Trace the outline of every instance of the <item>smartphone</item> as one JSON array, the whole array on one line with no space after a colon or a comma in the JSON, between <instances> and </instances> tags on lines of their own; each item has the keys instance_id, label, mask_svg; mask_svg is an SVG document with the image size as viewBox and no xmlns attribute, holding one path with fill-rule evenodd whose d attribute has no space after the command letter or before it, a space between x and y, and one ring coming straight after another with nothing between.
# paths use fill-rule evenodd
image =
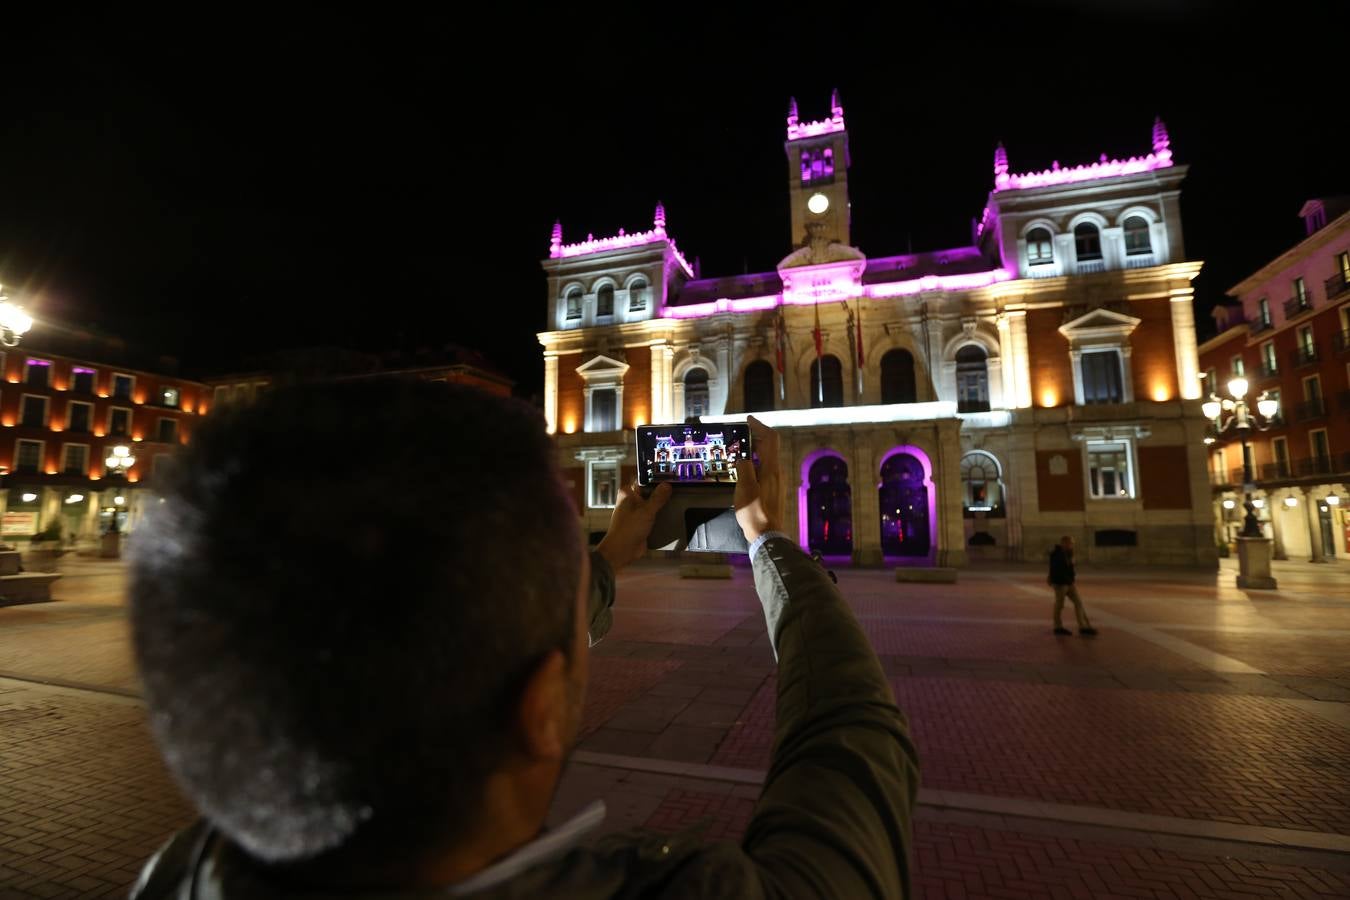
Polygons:
<instances>
[{"instance_id":1,"label":"smartphone","mask_svg":"<svg viewBox=\"0 0 1350 900\"><path fill-rule=\"evenodd\" d=\"M723 485L734 484L736 477L734 465L737 461L751 459L751 436L749 427L746 423L651 425L636 428L639 485L646 486L667 482L679 485Z\"/></svg>"}]
</instances>

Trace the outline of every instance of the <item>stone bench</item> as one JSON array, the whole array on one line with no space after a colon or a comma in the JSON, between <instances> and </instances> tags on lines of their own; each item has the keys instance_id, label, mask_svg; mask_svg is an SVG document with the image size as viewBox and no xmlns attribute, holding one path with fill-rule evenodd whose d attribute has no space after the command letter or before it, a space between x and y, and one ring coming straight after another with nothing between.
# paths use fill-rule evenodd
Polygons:
<instances>
[{"instance_id":1,"label":"stone bench","mask_svg":"<svg viewBox=\"0 0 1350 900\"><path fill-rule=\"evenodd\" d=\"M948 567L897 567L895 571L895 581L910 583L957 583L957 569Z\"/></svg>"},{"instance_id":2,"label":"stone bench","mask_svg":"<svg viewBox=\"0 0 1350 900\"><path fill-rule=\"evenodd\" d=\"M51 598L51 584L62 576L54 573L25 572L24 573L0 576L0 607L19 604L49 602Z\"/></svg>"}]
</instances>

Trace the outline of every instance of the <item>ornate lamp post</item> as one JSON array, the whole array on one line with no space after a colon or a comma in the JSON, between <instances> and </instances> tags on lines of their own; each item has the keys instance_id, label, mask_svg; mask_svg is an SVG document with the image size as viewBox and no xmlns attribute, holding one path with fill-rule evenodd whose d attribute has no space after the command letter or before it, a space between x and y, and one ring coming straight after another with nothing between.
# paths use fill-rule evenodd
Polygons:
<instances>
[{"instance_id":1,"label":"ornate lamp post","mask_svg":"<svg viewBox=\"0 0 1350 900\"><path fill-rule=\"evenodd\" d=\"M1243 505L1246 512L1242 530L1238 536L1239 573L1236 579L1238 588L1257 589L1276 589L1276 582L1270 570L1271 542L1263 536L1256 512L1260 504L1252 499L1251 492L1255 479L1250 460L1248 440L1252 429L1263 432L1270 429L1279 413L1279 401L1264 392L1256 399L1256 412L1252 412L1246 400L1249 388L1248 381L1239 375L1226 384L1230 398L1221 398L1212 392L1202 406L1202 413L1213 422L1215 436L1234 431L1241 440L1245 497ZM1213 443L1213 437L1206 439L1206 443Z\"/></svg>"},{"instance_id":2,"label":"ornate lamp post","mask_svg":"<svg viewBox=\"0 0 1350 900\"><path fill-rule=\"evenodd\" d=\"M121 538L118 516L125 499L120 484L113 489L118 492L114 499L114 505L110 527L103 537L100 556L104 558L119 558ZM124 445L117 445L112 448L105 461L110 479L118 479L125 484L128 470L135 464L135 458L128 447Z\"/></svg>"}]
</instances>

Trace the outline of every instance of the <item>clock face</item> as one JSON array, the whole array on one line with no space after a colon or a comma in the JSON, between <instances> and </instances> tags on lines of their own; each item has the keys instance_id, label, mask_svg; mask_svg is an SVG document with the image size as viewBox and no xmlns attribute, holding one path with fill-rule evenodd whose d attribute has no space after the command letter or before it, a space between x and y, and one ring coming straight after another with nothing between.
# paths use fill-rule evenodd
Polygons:
<instances>
[{"instance_id":1,"label":"clock face","mask_svg":"<svg viewBox=\"0 0 1350 900\"><path fill-rule=\"evenodd\" d=\"M825 212L829 206L829 199L822 193L817 192L810 197L807 202L808 209L811 213L819 215Z\"/></svg>"}]
</instances>

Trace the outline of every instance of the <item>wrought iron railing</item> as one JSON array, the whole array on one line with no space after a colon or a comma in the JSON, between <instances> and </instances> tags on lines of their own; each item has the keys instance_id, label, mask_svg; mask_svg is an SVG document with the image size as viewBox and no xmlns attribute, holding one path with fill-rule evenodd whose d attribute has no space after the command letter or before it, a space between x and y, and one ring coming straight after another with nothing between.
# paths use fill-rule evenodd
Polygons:
<instances>
[{"instance_id":1,"label":"wrought iron railing","mask_svg":"<svg viewBox=\"0 0 1350 900\"><path fill-rule=\"evenodd\" d=\"M1310 293L1306 293L1294 297L1285 301L1283 305L1286 319L1292 319L1312 309L1312 298Z\"/></svg>"}]
</instances>

